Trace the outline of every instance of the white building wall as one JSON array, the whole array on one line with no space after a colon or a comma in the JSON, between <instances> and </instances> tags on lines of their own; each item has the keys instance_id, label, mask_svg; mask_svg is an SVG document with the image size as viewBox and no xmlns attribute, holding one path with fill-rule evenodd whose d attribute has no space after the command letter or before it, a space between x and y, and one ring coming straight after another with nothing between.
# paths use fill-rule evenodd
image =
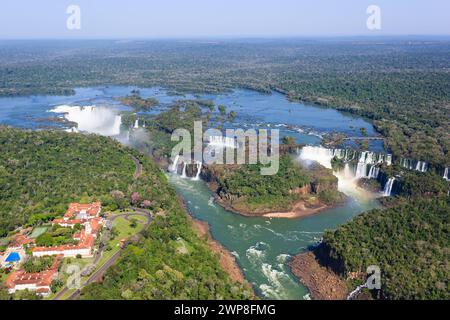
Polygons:
<instances>
[{"instance_id":1,"label":"white building wall","mask_svg":"<svg viewBox=\"0 0 450 320\"><path fill-rule=\"evenodd\" d=\"M79 254L83 257L92 257L92 250L89 248L85 248L81 249L72 249L61 251L50 250L44 251L33 251L33 256L38 257L53 255L63 254L65 258L66 257L75 257Z\"/></svg>"}]
</instances>

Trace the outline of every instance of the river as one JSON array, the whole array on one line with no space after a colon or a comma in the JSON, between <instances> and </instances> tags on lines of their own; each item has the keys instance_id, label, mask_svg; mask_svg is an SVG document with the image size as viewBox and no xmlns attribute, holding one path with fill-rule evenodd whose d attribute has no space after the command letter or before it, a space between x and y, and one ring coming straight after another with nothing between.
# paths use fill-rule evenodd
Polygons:
<instances>
[{"instance_id":1,"label":"river","mask_svg":"<svg viewBox=\"0 0 450 320\"><path fill-rule=\"evenodd\" d=\"M302 299L308 292L291 273L287 264L291 256L303 251L320 240L325 229L333 229L364 211L378 206L378 202L372 198L359 196L349 192L350 196L345 204L337 208L330 209L310 217L292 220L245 217L229 212L214 203L211 193L203 181L193 181L169 173L169 180L185 200L189 210L194 217L208 222L213 237L234 255L246 278L253 286L257 294L263 298L284 299ZM298 143L319 146L323 132L344 132L352 136L360 136L360 128L365 128L369 135L374 135L375 131L372 125L363 119L330 109L290 102L282 95L276 92L270 95L247 90L237 90L223 95L201 95L200 99L210 99L227 107L227 111L235 110L238 115L230 126L244 128L280 128L282 137L285 133L294 136ZM61 105L80 106L102 106L117 113L127 109L114 98L129 94L134 87L105 86L90 88L78 88L74 96L37 96L0 98L0 123L16 127L37 129L50 127L63 128L63 124L50 121L48 117L62 117L62 115L51 111ZM162 105L154 111L163 110L165 105L183 97L171 95L161 88L139 88L143 98L156 97ZM81 122L87 121L82 126L87 131L99 133L112 131L113 123L104 123L105 113L97 113L102 119L92 122L92 117L74 117ZM382 151L382 145L377 141L373 141L370 148L375 151ZM195 98L192 94L183 98Z\"/></svg>"}]
</instances>

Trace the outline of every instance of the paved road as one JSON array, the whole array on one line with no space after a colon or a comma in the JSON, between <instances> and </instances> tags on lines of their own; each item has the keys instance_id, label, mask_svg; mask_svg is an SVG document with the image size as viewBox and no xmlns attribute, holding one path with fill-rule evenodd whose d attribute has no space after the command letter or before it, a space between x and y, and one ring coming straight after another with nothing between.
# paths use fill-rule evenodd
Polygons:
<instances>
[{"instance_id":1,"label":"paved road","mask_svg":"<svg viewBox=\"0 0 450 320\"><path fill-rule=\"evenodd\" d=\"M87 285L100 279L103 274L110 266L114 264L120 255L122 248L121 248L96 271L90 276L83 286ZM143 216L148 219L144 229L151 223L152 219L152 215L150 211L145 209L135 207L133 208L134 212L114 215L107 218L111 224L116 218L123 217L129 221L131 216ZM135 156L131 156L136 166L134 176L134 180L138 179L141 175L143 171L143 167L141 162ZM69 289L66 285L64 288L57 293L53 299L58 301ZM93 264L96 265L99 261L102 255L103 247L97 254L94 259ZM76 299L80 294L80 290L76 290L69 298L69 300Z\"/></svg>"},{"instance_id":2,"label":"paved road","mask_svg":"<svg viewBox=\"0 0 450 320\"><path fill-rule=\"evenodd\" d=\"M107 260L107 262L89 277L83 285L84 286L88 285L101 279L102 276L107 269L115 263L120 256L122 248L114 254L111 258ZM79 297L81 292L80 290L77 290L69 296L67 300L75 300Z\"/></svg>"},{"instance_id":3,"label":"paved road","mask_svg":"<svg viewBox=\"0 0 450 320\"><path fill-rule=\"evenodd\" d=\"M115 263L120 256L121 250L124 248L121 248L113 255L96 271L89 277L83 285L84 286L99 280L104 273L109 267ZM120 217L130 220L130 217L135 216L142 216L148 219L144 229L150 224L153 218L151 212L148 210L140 208L133 208L134 212L119 214L114 215L107 218L111 223L115 220ZM62 297L69 289L66 285L64 288L57 293L53 299L56 300L60 300ZM80 290L77 290L68 297L68 300L73 300L78 298L80 294ZM95 256L93 264L97 264L100 259L102 255L102 250Z\"/></svg>"},{"instance_id":4,"label":"paved road","mask_svg":"<svg viewBox=\"0 0 450 320\"><path fill-rule=\"evenodd\" d=\"M134 175L134 179L136 179L140 177L142 173L143 169L142 163L135 157L133 156L131 156L134 162L136 167Z\"/></svg>"}]
</instances>

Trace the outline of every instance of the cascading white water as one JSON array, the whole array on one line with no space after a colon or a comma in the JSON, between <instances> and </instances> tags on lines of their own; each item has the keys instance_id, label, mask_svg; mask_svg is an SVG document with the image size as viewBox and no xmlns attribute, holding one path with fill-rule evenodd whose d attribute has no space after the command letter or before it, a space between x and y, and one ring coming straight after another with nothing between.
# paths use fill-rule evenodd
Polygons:
<instances>
[{"instance_id":1,"label":"cascading white water","mask_svg":"<svg viewBox=\"0 0 450 320\"><path fill-rule=\"evenodd\" d=\"M391 195L392 190L395 179L394 177L390 178L389 178L385 185L383 193L383 195L387 197Z\"/></svg>"},{"instance_id":2,"label":"cascading white water","mask_svg":"<svg viewBox=\"0 0 450 320\"><path fill-rule=\"evenodd\" d=\"M407 159L405 158L401 160L401 166L409 170L414 170L415 168L413 164L413 161L411 159Z\"/></svg>"},{"instance_id":3,"label":"cascading white water","mask_svg":"<svg viewBox=\"0 0 450 320\"><path fill-rule=\"evenodd\" d=\"M118 132L120 134L122 122L122 117L120 115L116 115L114 119L114 122L112 130L114 132Z\"/></svg>"},{"instance_id":4,"label":"cascading white water","mask_svg":"<svg viewBox=\"0 0 450 320\"><path fill-rule=\"evenodd\" d=\"M344 177L347 178L347 179L352 177L352 174L348 163L345 163L344 168Z\"/></svg>"},{"instance_id":5,"label":"cascading white water","mask_svg":"<svg viewBox=\"0 0 450 320\"><path fill-rule=\"evenodd\" d=\"M327 168L332 169L332 160L334 157L344 159L342 158L352 159L358 159L358 162L353 172L349 162L345 162L343 170L339 171L334 171L333 173L338 179L338 189L348 195L362 196L364 192L357 188L357 180L362 177L377 179L380 171L380 169L377 165L381 162L390 161L390 159L386 157L381 159L374 152L363 152L356 158L356 152L345 151L345 152L314 146L304 146L299 153L299 160L308 165L309 165L309 162L317 162ZM367 172L369 163L370 167L369 175Z\"/></svg>"},{"instance_id":6,"label":"cascading white water","mask_svg":"<svg viewBox=\"0 0 450 320\"><path fill-rule=\"evenodd\" d=\"M208 137L209 143L209 145L216 147L229 148L237 149L237 145L235 140L233 137L215 136L210 136Z\"/></svg>"},{"instance_id":7,"label":"cascading white water","mask_svg":"<svg viewBox=\"0 0 450 320\"><path fill-rule=\"evenodd\" d=\"M183 162L183 166L182 173L181 177L184 178L186 178L187 177L186 172L187 163L185 162Z\"/></svg>"},{"instance_id":8,"label":"cascading white water","mask_svg":"<svg viewBox=\"0 0 450 320\"><path fill-rule=\"evenodd\" d=\"M177 170L178 163L179 159L179 155L176 155L174 160L172 164L169 169L172 172L176 172Z\"/></svg>"},{"instance_id":9,"label":"cascading white water","mask_svg":"<svg viewBox=\"0 0 450 320\"><path fill-rule=\"evenodd\" d=\"M200 180L200 176L202 167L202 162L198 161L197 162L196 160L197 170L195 177L194 176L192 180Z\"/></svg>"},{"instance_id":10,"label":"cascading white water","mask_svg":"<svg viewBox=\"0 0 450 320\"><path fill-rule=\"evenodd\" d=\"M428 163L424 161L417 161L410 159L403 158L400 162L401 166L409 170L413 170L421 172L427 172L428 170Z\"/></svg>"},{"instance_id":11,"label":"cascading white water","mask_svg":"<svg viewBox=\"0 0 450 320\"><path fill-rule=\"evenodd\" d=\"M307 165L308 165L312 162L317 162L328 169L332 169L331 162L333 158L335 153L332 149L327 149L322 147L310 146L305 146L300 150L299 160ZM344 167L344 173L340 172L332 172L338 179L338 189L348 195L359 196L363 195L357 190L356 186L355 179L351 171L348 163L346 163Z\"/></svg>"},{"instance_id":12,"label":"cascading white water","mask_svg":"<svg viewBox=\"0 0 450 320\"><path fill-rule=\"evenodd\" d=\"M448 181L450 181L449 174L449 169L447 166L444 170L443 178Z\"/></svg>"},{"instance_id":13,"label":"cascading white water","mask_svg":"<svg viewBox=\"0 0 450 320\"><path fill-rule=\"evenodd\" d=\"M345 164L344 169L344 177L357 179L364 178L371 178L375 179L378 178L379 172L379 168L374 165L388 161L390 161L390 155L384 155L382 154L378 155L372 152L365 151L360 153L354 174L352 171L348 163ZM350 157L350 153L348 150L338 149L327 149L322 147L312 146L306 146L301 149L299 159L303 161L315 161L319 163L323 166L330 169L332 168L331 163L332 159L335 157L339 159L349 159L346 161L350 161L355 157L356 151ZM368 165L371 165L369 173L368 172Z\"/></svg>"},{"instance_id":14,"label":"cascading white water","mask_svg":"<svg viewBox=\"0 0 450 320\"><path fill-rule=\"evenodd\" d=\"M390 154L386 154L385 157L384 164L385 162L387 166L391 166L392 164L392 155Z\"/></svg>"},{"instance_id":15,"label":"cascading white water","mask_svg":"<svg viewBox=\"0 0 450 320\"><path fill-rule=\"evenodd\" d=\"M312 146L306 146L301 149L299 159L302 161L306 162L310 162L314 161L317 162L326 168L331 169L332 169L331 161L334 157L332 149L327 149L322 147Z\"/></svg>"},{"instance_id":16,"label":"cascading white water","mask_svg":"<svg viewBox=\"0 0 450 320\"><path fill-rule=\"evenodd\" d=\"M139 122L137 118L135 121L134 127L135 129L139 128Z\"/></svg>"},{"instance_id":17,"label":"cascading white water","mask_svg":"<svg viewBox=\"0 0 450 320\"><path fill-rule=\"evenodd\" d=\"M415 170L421 172L426 172L427 170L427 163L423 161L418 161L416 165L416 166Z\"/></svg>"},{"instance_id":18,"label":"cascading white water","mask_svg":"<svg viewBox=\"0 0 450 320\"><path fill-rule=\"evenodd\" d=\"M380 169L374 165L372 165L369 171L368 178L375 179L377 179L379 174Z\"/></svg>"},{"instance_id":19,"label":"cascading white water","mask_svg":"<svg viewBox=\"0 0 450 320\"><path fill-rule=\"evenodd\" d=\"M49 111L55 113L64 114L64 118L69 121L77 123L78 126L77 130L92 133L94 133L106 136L115 136L120 135L121 117L116 111L106 107L86 106L78 106L60 105Z\"/></svg>"},{"instance_id":20,"label":"cascading white water","mask_svg":"<svg viewBox=\"0 0 450 320\"><path fill-rule=\"evenodd\" d=\"M363 162L358 162L355 174L355 178L358 179L367 177L367 164Z\"/></svg>"}]
</instances>

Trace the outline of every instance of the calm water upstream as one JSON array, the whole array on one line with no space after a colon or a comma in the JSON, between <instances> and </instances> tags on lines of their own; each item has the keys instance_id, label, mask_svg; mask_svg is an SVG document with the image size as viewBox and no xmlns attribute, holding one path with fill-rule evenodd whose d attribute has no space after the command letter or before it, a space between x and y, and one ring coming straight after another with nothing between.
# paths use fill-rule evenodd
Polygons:
<instances>
[{"instance_id":1,"label":"calm water upstream","mask_svg":"<svg viewBox=\"0 0 450 320\"><path fill-rule=\"evenodd\" d=\"M263 298L286 299L301 299L308 292L290 272L287 262L291 256L302 251L319 240L324 230L334 228L364 211L379 206L376 200L364 199L353 196L341 207L328 210L308 218L292 220L256 218L245 217L228 212L213 202L212 194L202 181L193 181L170 174L168 178L170 182L184 198L193 217L209 222L213 237L225 246L236 258L243 270L246 278L254 287L257 293ZM365 128L370 136L375 134L373 126L365 120L329 109L289 102L284 96L278 93L268 95L246 90L238 90L222 95L201 95L201 99L209 99L226 106L228 111L235 110L238 115L231 126L245 128L251 127L270 128L279 128L282 134L294 135L297 142L315 145L320 144L321 134L328 132L344 132L352 136L360 136L360 128ZM135 87L97 87L77 89L75 96L36 96L5 98L0 98L0 124L24 128L61 127L62 125L48 120L48 117L62 116L48 111L60 105L73 105L80 106L101 105L118 111L128 109L113 98L127 95ZM195 97L191 95L183 97L170 95L160 88L140 89L142 97L156 97L162 104L161 111L166 104L178 99ZM383 150L377 141L370 145L372 150Z\"/></svg>"}]
</instances>

